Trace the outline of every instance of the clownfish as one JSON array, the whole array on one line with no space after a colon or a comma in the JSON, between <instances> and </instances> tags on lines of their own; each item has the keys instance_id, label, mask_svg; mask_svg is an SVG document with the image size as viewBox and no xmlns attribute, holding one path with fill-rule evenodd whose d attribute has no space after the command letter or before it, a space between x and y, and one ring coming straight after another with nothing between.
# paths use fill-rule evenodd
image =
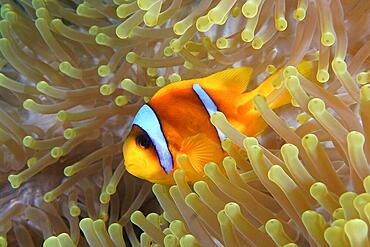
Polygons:
<instances>
[{"instance_id":1,"label":"clownfish","mask_svg":"<svg viewBox=\"0 0 370 247\"><path fill-rule=\"evenodd\" d=\"M148 102L141 107L134 118L131 130L123 144L123 154L126 170L133 175L151 182L169 185L174 184L173 173L176 169L181 168L175 158L180 154L187 154L192 167L198 176L187 175L187 180L192 183L204 175L203 167L210 161L220 164L227 154L221 147L221 142L227 137L211 123L210 118L212 114L218 111L223 112L230 123L242 133L248 136L258 136L267 126L261 116L254 108L252 101L254 96L258 94L268 96L274 89L272 82L278 77L278 71L268 78L255 89L249 92L245 92L253 70L249 66L224 70L203 78L186 80L169 84L158 90ZM269 106L275 108L291 103L291 95L286 91Z\"/></svg>"}]
</instances>

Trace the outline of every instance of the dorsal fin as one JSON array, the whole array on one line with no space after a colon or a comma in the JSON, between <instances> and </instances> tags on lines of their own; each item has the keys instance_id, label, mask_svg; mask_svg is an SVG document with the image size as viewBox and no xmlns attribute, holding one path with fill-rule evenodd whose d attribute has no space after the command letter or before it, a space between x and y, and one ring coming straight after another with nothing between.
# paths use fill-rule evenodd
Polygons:
<instances>
[{"instance_id":1,"label":"dorsal fin","mask_svg":"<svg viewBox=\"0 0 370 247\"><path fill-rule=\"evenodd\" d=\"M218 90L229 90L234 91L238 93L243 93L247 87L251 76L253 71L252 67L241 67L239 68L233 68L218 72L208 76L202 79L206 79L199 83L206 88Z\"/></svg>"}]
</instances>

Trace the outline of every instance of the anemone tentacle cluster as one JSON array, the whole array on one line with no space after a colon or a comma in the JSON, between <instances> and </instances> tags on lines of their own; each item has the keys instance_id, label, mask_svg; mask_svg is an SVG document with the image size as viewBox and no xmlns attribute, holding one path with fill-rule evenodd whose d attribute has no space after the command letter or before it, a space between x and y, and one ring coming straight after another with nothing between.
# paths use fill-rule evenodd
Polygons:
<instances>
[{"instance_id":1,"label":"anemone tentacle cluster","mask_svg":"<svg viewBox=\"0 0 370 247\"><path fill-rule=\"evenodd\" d=\"M369 246L368 228L370 221L370 154L369 15L370 3L366 0L199 0L0 0L0 246L161 246L246 246L276 246ZM176 185L169 187L157 184L152 186L131 176L126 172L122 158L122 144L136 110L163 86L184 79L204 76L222 69L250 65L254 70L248 90L253 89L270 75L278 71L274 93L265 98L258 96L253 99L255 109L269 125L268 129L258 138L244 136L233 128L222 113L216 113L211 120L228 137L221 145L229 155L222 164L209 163L205 167L206 177L192 185L188 185L185 172L180 169L174 173ZM292 104L273 111L268 105L286 90L292 95ZM302 60L314 62L315 74L309 78L303 77L296 68ZM179 155L178 162L189 162L187 155ZM143 230L139 239L136 225Z\"/></svg>"}]
</instances>

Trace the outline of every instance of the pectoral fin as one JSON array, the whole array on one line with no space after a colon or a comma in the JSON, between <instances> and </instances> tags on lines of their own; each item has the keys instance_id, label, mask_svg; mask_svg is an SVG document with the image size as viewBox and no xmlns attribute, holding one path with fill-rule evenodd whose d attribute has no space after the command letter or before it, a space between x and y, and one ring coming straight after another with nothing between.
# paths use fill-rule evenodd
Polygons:
<instances>
[{"instance_id":1,"label":"pectoral fin","mask_svg":"<svg viewBox=\"0 0 370 247\"><path fill-rule=\"evenodd\" d=\"M209 138L204 134L199 134L186 138L182 143L180 151L183 153L187 154L191 163L194 168L199 174L203 174L203 168L205 164L212 161L217 163L217 162L221 161L224 155L222 150L220 144L214 141Z\"/></svg>"}]
</instances>

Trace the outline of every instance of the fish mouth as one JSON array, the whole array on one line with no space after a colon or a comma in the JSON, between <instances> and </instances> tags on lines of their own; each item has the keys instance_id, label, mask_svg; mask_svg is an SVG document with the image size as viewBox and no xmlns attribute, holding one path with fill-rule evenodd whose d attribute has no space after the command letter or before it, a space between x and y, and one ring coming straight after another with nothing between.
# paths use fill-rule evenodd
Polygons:
<instances>
[{"instance_id":1,"label":"fish mouth","mask_svg":"<svg viewBox=\"0 0 370 247\"><path fill-rule=\"evenodd\" d=\"M125 163L126 170L130 172L131 174L135 175L135 171L137 173L138 163ZM144 167L142 164L140 167Z\"/></svg>"},{"instance_id":2,"label":"fish mouth","mask_svg":"<svg viewBox=\"0 0 370 247\"><path fill-rule=\"evenodd\" d=\"M125 163L125 167L127 172L128 172L136 177L142 177L139 175L142 175L141 172L143 168L144 170L146 163L144 162L139 163L135 162ZM139 165L140 163L140 167Z\"/></svg>"},{"instance_id":3,"label":"fish mouth","mask_svg":"<svg viewBox=\"0 0 370 247\"><path fill-rule=\"evenodd\" d=\"M135 174L135 170L137 172L135 168L135 164L133 163L125 163L125 165L126 171L135 176L136 176Z\"/></svg>"},{"instance_id":4,"label":"fish mouth","mask_svg":"<svg viewBox=\"0 0 370 247\"><path fill-rule=\"evenodd\" d=\"M125 166L127 169L134 166L136 165L133 163L125 163Z\"/></svg>"}]
</instances>

